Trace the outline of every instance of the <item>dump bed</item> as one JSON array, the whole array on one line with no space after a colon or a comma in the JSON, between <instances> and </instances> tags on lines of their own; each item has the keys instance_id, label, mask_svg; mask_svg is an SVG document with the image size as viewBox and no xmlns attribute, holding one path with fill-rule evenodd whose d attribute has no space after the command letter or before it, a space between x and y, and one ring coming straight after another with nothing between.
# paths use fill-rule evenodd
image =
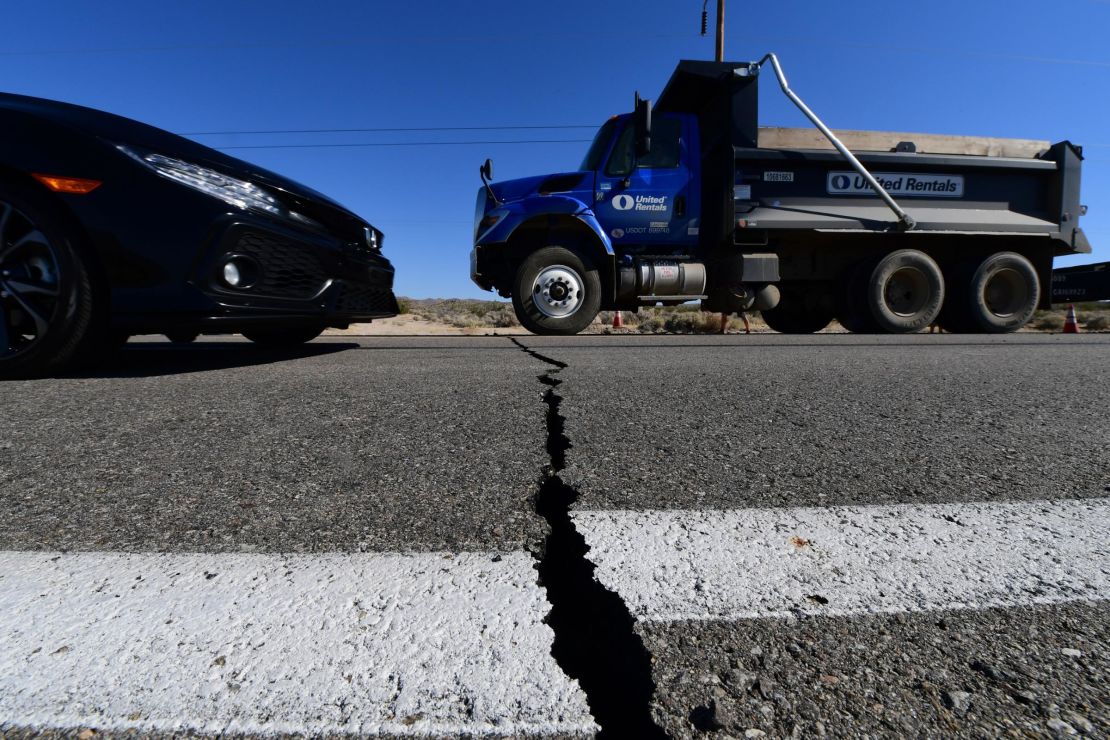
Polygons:
<instances>
[{"instance_id":1,"label":"dump bed","mask_svg":"<svg viewBox=\"0 0 1110 740\"><path fill-rule=\"evenodd\" d=\"M912 228L913 233L1008 236L1047 240L1056 255L1091 252L1078 223L1082 210L1079 200L1082 149L1066 141L1051 145L1044 141L868 131L833 132L909 218L901 221L891 207L821 130L758 126L758 86L760 63L681 62L659 99L657 110L696 114L702 134L700 151L707 209L702 215L706 240L726 239L738 229L756 232L744 243L757 243L766 231L882 232ZM718 203L732 204L720 214Z\"/></svg>"},{"instance_id":2,"label":"dump bed","mask_svg":"<svg viewBox=\"0 0 1110 740\"><path fill-rule=\"evenodd\" d=\"M1045 155L1050 147L1050 141L1040 140L984 137L854 130L833 130L837 137L853 152L895 152L900 145L908 142L914 145L917 153L1036 159ZM816 128L762 127L758 128L758 147L770 149L801 149L834 150L832 143Z\"/></svg>"},{"instance_id":3,"label":"dump bed","mask_svg":"<svg viewBox=\"0 0 1110 740\"><path fill-rule=\"evenodd\" d=\"M914 232L1038 236L1053 240L1053 252L1059 255L1091 251L1077 224L1080 151L1069 143L1054 144L961 137L935 137L861 132L844 137L858 159L916 223ZM795 130L760 130L759 148L734 147L734 218L746 228L833 231L886 231L897 227L896 219L872 187L830 146L818 147L812 138ZM985 153L949 153L954 150Z\"/></svg>"}]
</instances>

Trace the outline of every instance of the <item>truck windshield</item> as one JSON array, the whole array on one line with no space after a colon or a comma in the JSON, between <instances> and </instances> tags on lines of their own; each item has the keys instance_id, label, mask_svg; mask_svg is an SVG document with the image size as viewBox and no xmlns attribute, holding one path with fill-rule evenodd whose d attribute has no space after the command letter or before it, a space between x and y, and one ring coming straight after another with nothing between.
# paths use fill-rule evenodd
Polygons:
<instances>
[{"instance_id":1,"label":"truck windshield","mask_svg":"<svg viewBox=\"0 0 1110 740\"><path fill-rule=\"evenodd\" d=\"M617 124L617 119L613 118L606 122L600 129L594 139L588 151L580 169L582 171L593 171L599 168Z\"/></svg>"}]
</instances>

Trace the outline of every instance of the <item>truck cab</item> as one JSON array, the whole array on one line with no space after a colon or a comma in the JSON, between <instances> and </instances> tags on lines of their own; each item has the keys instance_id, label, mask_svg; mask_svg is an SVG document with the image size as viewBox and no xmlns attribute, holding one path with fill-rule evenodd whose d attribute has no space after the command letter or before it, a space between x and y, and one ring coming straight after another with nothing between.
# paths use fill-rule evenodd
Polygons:
<instances>
[{"instance_id":1,"label":"truck cab","mask_svg":"<svg viewBox=\"0 0 1110 740\"><path fill-rule=\"evenodd\" d=\"M763 63L681 62L654 107L637 96L633 112L612 117L600 127L578 170L494 183L488 159L477 201L470 276L478 286L511 298L520 323L537 334L576 334L592 322L600 309L636 310L640 306L701 301L703 310L728 313L758 309L773 328L793 334L821 330L835 318L852 331L914 332L939 321L952 331L1012 331L1028 322L1036 308L1048 304L1052 256L1090 250L1078 226L1080 149L1066 142L1051 146L1046 142L872 132L837 132L859 152L858 159L794 96L772 54L781 85L829 138L825 143L817 131L759 128L757 85Z\"/></svg>"}]
</instances>

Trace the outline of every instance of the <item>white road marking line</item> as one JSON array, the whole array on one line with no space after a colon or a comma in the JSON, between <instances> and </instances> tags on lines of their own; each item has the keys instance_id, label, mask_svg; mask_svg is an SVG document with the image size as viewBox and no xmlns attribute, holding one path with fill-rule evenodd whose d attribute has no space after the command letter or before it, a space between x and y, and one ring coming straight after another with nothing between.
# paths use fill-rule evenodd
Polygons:
<instances>
[{"instance_id":1,"label":"white road marking line","mask_svg":"<svg viewBox=\"0 0 1110 740\"><path fill-rule=\"evenodd\" d=\"M596 728L578 684L564 675L550 654L554 634L542 620L549 610L529 555L480 553L276 555L149 554L2 552L0 556L0 727L93 727L112 730L325 734L334 733L466 734L594 734Z\"/></svg>"},{"instance_id":2,"label":"white road marking line","mask_svg":"<svg viewBox=\"0 0 1110 740\"><path fill-rule=\"evenodd\" d=\"M782 617L794 614L841 615L1016 606L1110 599L1110 498L1089 500L775 509L664 511L581 511L572 516L591 548L587 556L597 567L598 580L623 598L635 618L650 621Z\"/></svg>"}]
</instances>

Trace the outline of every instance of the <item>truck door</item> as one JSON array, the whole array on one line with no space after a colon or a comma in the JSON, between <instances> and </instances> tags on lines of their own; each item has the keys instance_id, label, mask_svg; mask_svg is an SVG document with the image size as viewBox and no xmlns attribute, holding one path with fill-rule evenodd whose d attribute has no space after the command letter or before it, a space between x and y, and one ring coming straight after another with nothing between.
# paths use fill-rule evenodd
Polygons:
<instances>
[{"instance_id":1,"label":"truck door","mask_svg":"<svg viewBox=\"0 0 1110 740\"><path fill-rule=\"evenodd\" d=\"M698 225L696 192L692 192L688 142L692 139L685 129L692 124L681 116L664 114L656 117L652 125L650 153L637 159L635 155L635 129L630 118L626 119L608 160L598 173L595 213L615 245L663 244L672 245L698 244Z\"/></svg>"}]
</instances>

